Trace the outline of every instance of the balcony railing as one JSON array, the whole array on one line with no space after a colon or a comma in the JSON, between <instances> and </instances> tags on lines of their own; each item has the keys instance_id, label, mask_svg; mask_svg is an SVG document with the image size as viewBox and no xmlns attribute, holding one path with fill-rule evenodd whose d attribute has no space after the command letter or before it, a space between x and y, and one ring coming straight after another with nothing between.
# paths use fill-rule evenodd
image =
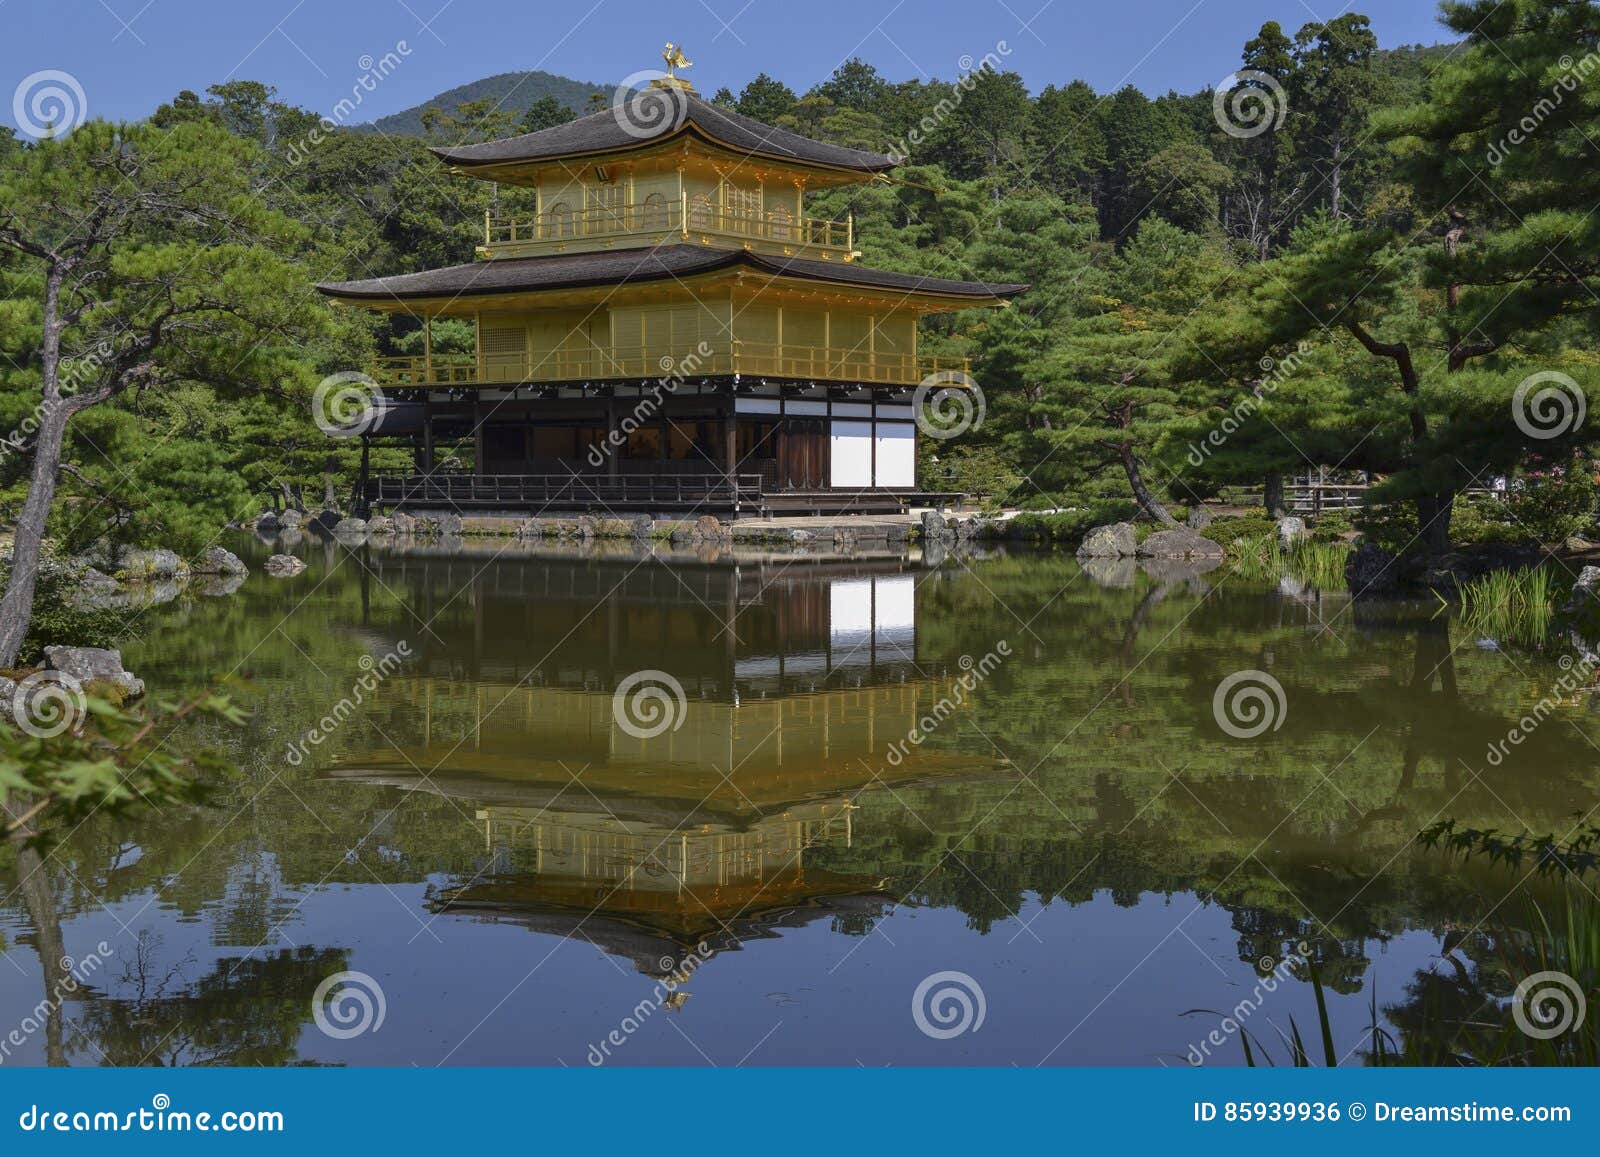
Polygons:
<instances>
[{"instance_id":1,"label":"balcony railing","mask_svg":"<svg viewBox=\"0 0 1600 1157\"><path fill-rule=\"evenodd\" d=\"M395 387L508 386L524 384L633 379L692 378L729 375L892 385L916 385L934 374L969 373L970 360L857 349L826 348L736 341L724 349L677 358L661 349L567 349L512 355L435 354L431 357L402 357L378 359L372 375L380 385Z\"/></svg>"},{"instance_id":2,"label":"balcony railing","mask_svg":"<svg viewBox=\"0 0 1600 1157\"><path fill-rule=\"evenodd\" d=\"M582 475L569 472L558 474L524 475L418 474L407 477L377 477L369 480L364 493L369 503L386 509L425 506L456 508L529 508L549 510L604 510L616 513L673 509L739 509L761 503L762 480L759 474L714 474Z\"/></svg>"},{"instance_id":3,"label":"balcony railing","mask_svg":"<svg viewBox=\"0 0 1600 1157\"><path fill-rule=\"evenodd\" d=\"M652 243L675 233L683 240L709 244L731 240L742 246L751 242L793 255L805 251L826 259L851 260L854 251L853 222L794 216L780 207L757 215L693 200L687 194L675 200L662 199L577 210L548 211L526 219L502 219L486 211L483 257L518 257L565 250L589 250L623 242Z\"/></svg>"}]
</instances>

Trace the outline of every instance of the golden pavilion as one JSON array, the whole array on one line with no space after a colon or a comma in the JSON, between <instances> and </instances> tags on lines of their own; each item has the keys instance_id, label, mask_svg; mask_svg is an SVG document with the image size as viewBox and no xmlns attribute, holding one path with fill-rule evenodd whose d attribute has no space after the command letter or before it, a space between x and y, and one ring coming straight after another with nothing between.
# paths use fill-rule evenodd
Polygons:
<instances>
[{"instance_id":1,"label":"golden pavilion","mask_svg":"<svg viewBox=\"0 0 1600 1157\"><path fill-rule=\"evenodd\" d=\"M686 79L669 73L611 107L557 127L500 140L432 151L456 174L533 191L534 212L524 220L488 213L476 262L317 288L336 301L422 320L424 355L383 359L373 372L385 401L367 435L404 438L417 448L414 476L363 480L367 499L381 509L425 506L514 511L604 510L615 513L829 513L902 509L917 496L914 396L923 383L966 389L966 361L928 357L918 349L918 319L925 314L1003 304L1026 286L960 281L876 269L859 261L852 223L807 216L807 193L882 178L896 162L880 154L813 141L701 99ZM475 327L475 351L448 355L432 349L434 318L468 319ZM438 445L470 446L471 472L442 470Z\"/></svg>"}]
</instances>

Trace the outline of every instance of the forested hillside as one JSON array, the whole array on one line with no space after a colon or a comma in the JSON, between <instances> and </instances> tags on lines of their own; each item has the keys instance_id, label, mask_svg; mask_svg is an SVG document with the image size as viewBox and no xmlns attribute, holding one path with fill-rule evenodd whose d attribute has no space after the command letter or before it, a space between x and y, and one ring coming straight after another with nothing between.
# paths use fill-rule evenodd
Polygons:
<instances>
[{"instance_id":1,"label":"forested hillside","mask_svg":"<svg viewBox=\"0 0 1600 1157\"><path fill-rule=\"evenodd\" d=\"M552 100L573 113L587 111L591 97L597 94L609 97L612 86L591 84L542 71L497 74L449 89L418 106L377 119L370 127L388 135L404 134L421 135L426 132L422 115L430 109L453 110L461 105L485 101L512 115L521 116L541 101Z\"/></svg>"}]
</instances>

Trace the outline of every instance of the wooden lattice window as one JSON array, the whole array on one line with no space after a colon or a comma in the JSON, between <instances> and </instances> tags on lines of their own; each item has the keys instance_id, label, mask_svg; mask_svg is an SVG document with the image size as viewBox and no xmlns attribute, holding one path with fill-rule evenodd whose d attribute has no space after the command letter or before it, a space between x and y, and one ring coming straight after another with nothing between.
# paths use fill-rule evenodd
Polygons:
<instances>
[{"instance_id":1,"label":"wooden lattice window","mask_svg":"<svg viewBox=\"0 0 1600 1157\"><path fill-rule=\"evenodd\" d=\"M593 232L610 232L623 226L623 188L616 183L588 186L587 197Z\"/></svg>"},{"instance_id":2,"label":"wooden lattice window","mask_svg":"<svg viewBox=\"0 0 1600 1157\"><path fill-rule=\"evenodd\" d=\"M732 186L725 186L725 201L728 211L734 216L760 219L762 197L760 189L745 189Z\"/></svg>"},{"instance_id":3,"label":"wooden lattice window","mask_svg":"<svg viewBox=\"0 0 1600 1157\"><path fill-rule=\"evenodd\" d=\"M548 235L557 238L569 238L575 236L575 230L572 212L567 204L563 202L557 202L546 212Z\"/></svg>"}]
</instances>

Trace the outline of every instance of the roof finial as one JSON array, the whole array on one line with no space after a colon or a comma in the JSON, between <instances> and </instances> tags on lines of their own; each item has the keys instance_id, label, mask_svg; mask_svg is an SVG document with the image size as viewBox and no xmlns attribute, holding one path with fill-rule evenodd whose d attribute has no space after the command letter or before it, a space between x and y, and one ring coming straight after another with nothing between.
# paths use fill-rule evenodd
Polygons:
<instances>
[{"instance_id":1,"label":"roof finial","mask_svg":"<svg viewBox=\"0 0 1600 1157\"><path fill-rule=\"evenodd\" d=\"M692 67L692 62L686 58L681 45L668 42L665 46L662 56L667 66L667 79L676 80L675 69L681 68L686 69Z\"/></svg>"}]
</instances>

